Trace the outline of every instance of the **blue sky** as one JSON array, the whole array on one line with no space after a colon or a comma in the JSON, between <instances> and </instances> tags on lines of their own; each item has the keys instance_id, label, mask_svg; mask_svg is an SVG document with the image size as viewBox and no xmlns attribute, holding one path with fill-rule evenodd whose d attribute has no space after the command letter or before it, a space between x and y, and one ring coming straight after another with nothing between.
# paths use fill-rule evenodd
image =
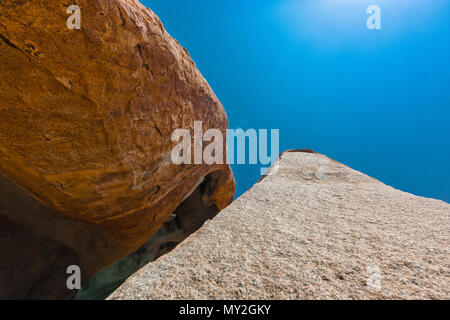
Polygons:
<instances>
[{"instance_id":1,"label":"blue sky","mask_svg":"<svg viewBox=\"0 0 450 320\"><path fill-rule=\"evenodd\" d=\"M260 0L256 1L244 0L141 0L143 4L151 8L162 20L169 33L187 48L196 64L223 104L230 121L230 128L280 129L280 151L299 148L310 148L378 179L396 188L422 196L438 198L450 203L450 0ZM260 177L260 165L233 165L238 196L250 188ZM368 30L366 8L373 3L381 8L381 30Z\"/></svg>"}]
</instances>

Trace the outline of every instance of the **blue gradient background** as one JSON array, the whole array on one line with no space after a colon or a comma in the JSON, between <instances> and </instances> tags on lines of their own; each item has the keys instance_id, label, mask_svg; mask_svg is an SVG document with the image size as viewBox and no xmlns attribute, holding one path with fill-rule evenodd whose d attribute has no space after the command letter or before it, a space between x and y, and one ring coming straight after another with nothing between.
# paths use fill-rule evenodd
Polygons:
<instances>
[{"instance_id":1,"label":"blue gradient background","mask_svg":"<svg viewBox=\"0 0 450 320\"><path fill-rule=\"evenodd\" d=\"M399 189L419 195L450 201L450 1L446 0L248 0L140 0L160 17L169 33L188 49L193 59L225 107L230 121L230 128L280 128L280 151L297 148L310 148L363 172ZM241 195L259 179L260 165L232 165L237 182L237 196ZM382 30L368 30L366 8L372 4L380 5Z\"/></svg>"}]
</instances>

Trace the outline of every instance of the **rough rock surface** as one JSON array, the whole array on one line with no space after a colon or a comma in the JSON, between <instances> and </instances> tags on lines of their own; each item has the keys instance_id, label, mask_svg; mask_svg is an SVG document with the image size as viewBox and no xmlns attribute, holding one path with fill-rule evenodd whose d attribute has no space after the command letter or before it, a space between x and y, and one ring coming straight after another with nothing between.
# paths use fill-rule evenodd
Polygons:
<instances>
[{"instance_id":1,"label":"rough rock surface","mask_svg":"<svg viewBox=\"0 0 450 320\"><path fill-rule=\"evenodd\" d=\"M123 284L109 299L377 299L450 298L449 250L450 246L450 205L441 201L416 196L395 189L322 155L304 152L286 152L280 156L278 173L264 179L168 254L147 265Z\"/></svg>"},{"instance_id":2,"label":"rough rock surface","mask_svg":"<svg viewBox=\"0 0 450 320\"><path fill-rule=\"evenodd\" d=\"M0 298L49 297L54 298L73 294L64 291L67 264L80 264L84 281L138 248L157 231L170 215L197 187L207 176L212 177L202 196L205 205L223 209L233 200L234 180L228 165L175 165L171 163L170 152L175 143L171 141L171 133L178 128L192 129L195 121L203 121L203 131L213 127L223 131L228 127L225 111L184 48L168 35L158 17L136 0L82 0L72 1L40 0L1 0L0 5L0 152L0 219L11 227L0 227ZM81 30L69 30L66 25L68 5L77 4L81 9Z\"/></svg>"}]
</instances>

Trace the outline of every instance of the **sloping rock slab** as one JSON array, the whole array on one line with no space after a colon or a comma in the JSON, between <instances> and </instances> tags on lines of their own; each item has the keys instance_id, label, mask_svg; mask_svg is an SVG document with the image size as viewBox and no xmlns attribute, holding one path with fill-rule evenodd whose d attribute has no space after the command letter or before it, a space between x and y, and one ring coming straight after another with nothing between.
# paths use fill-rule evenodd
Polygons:
<instances>
[{"instance_id":1,"label":"sloping rock slab","mask_svg":"<svg viewBox=\"0 0 450 320\"><path fill-rule=\"evenodd\" d=\"M446 202L415 196L395 189L322 155L303 152L287 152L280 156L278 173L264 179L170 253L147 265L123 284L109 299L411 299L415 298L450 299L449 263L450 233L449 229L450 207Z\"/></svg>"}]
</instances>

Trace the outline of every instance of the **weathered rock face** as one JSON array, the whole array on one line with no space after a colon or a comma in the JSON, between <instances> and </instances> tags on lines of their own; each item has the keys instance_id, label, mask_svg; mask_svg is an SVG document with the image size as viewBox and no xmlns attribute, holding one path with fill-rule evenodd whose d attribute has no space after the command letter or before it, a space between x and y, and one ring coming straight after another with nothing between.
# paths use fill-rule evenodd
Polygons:
<instances>
[{"instance_id":1,"label":"weathered rock face","mask_svg":"<svg viewBox=\"0 0 450 320\"><path fill-rule=\"evenodd\" d=\"M450 298L450 282L448 266L450 235L448 224L450 217L450 205L441 201L419 197L392 188L374 179L321 155L308 152L287 152L280 155L278 172L265 178L171 252L146 266L127 280L109 299L375 299Z\"/></svg>"},{"instance_id":2,"label":"weathered rock face","mask_svg":"<svg viewBox=\"0 0 450 320\"><path fill-rule=\"evenodd\" d=\"M148 240L208 175L208 188L203 188L204 205L222 209L232 201L234 193L234 180L229 165L176 165L171 162L170 153L175 143L171 141L171 133L178 128L193 129L194 121L203 121L203 129L216 128L224 132L228 124L224 109L184 49L166 32L157 16L135 0L80 0L75 2L81 9L81 30L69 30L66 25L68 3L54 0L1 0L0 5L0 113L2 122L0 126L0 219L10 226L0 228L0 298L53 297L50 293L60 292L53 287L66 278L65 267L71 264L80 264L84 280L138 248ZM29 264L36 264L35 270L27 275ZM18 256L15 262L6 263L13 254ZM59 297L72 293L55 294Z\"/></svg>"}]
</instances>

